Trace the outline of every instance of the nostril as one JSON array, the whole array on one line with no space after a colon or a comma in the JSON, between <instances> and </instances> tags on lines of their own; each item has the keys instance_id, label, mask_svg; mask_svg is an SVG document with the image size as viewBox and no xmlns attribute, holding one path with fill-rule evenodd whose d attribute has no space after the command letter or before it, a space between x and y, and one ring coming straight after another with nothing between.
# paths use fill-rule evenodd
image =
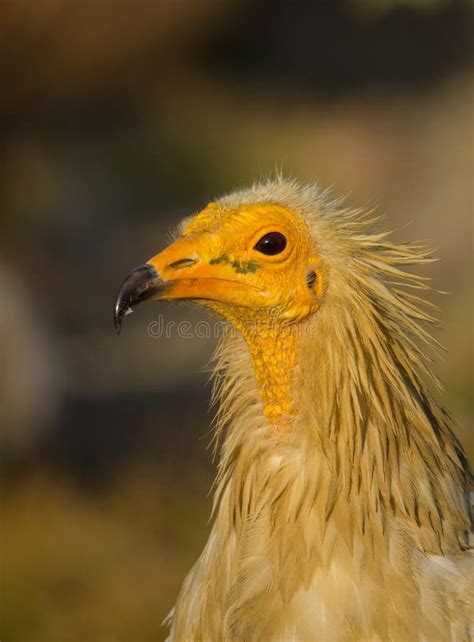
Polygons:
<instances>
[{"instance_id":1,"label":"nostril","mask_svg":"<svg viewBox=\"0 0 474 642\"><path fill-rule=\"evenodd\" d=\"M168 265L168 268L177 269L183 268L185 267L189 267L197 263L196 259L189 258L185 258L176 261Z\"/></svg>"}]
</instances>

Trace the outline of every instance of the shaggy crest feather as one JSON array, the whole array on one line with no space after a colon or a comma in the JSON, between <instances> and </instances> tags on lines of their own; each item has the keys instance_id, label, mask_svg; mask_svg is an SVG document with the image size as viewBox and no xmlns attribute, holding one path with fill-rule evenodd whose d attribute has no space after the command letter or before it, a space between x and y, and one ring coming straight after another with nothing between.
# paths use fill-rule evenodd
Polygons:
<instances>
[{"instance_id":1,"label":"shaggy crest feather","mask_svg":"<svg viewBox=\"0 0 474 642\"><path fill-rule=\"evenodd\" d=\"M302 186L279 177L217 200L217 207L224 213L246 205L275 203L303 216L313 243L329 270L328 286L319 310L301 321L281 328L281 332L297 333L297 358L292 371L291 404L284 429L276 430L265 417L249 349L243 337L233 331L224 333L214 356L215 447L219 455L212 532L203 553L185 581L172 616L170 640L267 640L272 642L292 640L469 640L469 564L469 473L462 449L454 434L451 420L433 392L441 385L431 369L439 345L426 328L435 325L434 307L417 294L430 289L426 279L405 269L433 261L432 251L416 243L392 243L388 234L370 231L377 219L370 213L349 209L314 186Z\"/></svg>"}]
</instances>

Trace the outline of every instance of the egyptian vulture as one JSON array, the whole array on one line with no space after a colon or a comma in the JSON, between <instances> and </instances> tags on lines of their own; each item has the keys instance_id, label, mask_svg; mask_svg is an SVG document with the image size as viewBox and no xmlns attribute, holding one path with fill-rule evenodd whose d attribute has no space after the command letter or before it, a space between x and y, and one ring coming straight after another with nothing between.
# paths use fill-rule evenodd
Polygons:
<instances>
[{"instance_id":1,"label":"egyptian vulture","mask_svg":"<svg viewBox=\"0 0 474 642\"><path fill-rule=\"evenodd\" d=\"M125 313L144 300L190 299L222 316L236 331L225 332L216 351L214 397L218 405L215 432L219 453L212 532L202 554L186 578L170 617L170 641L191 642L467 641L472 604L472 558L469 552L470 512L468 466L450 418L433 393L439 384L432 370L431 354L436 343L426 328L435 322L428 304L418 294L429 287L425 279L405 268L431 261L431 252L416 243L391 243L387 234L372 230L376 221L363 211L348 209L317 188L277 178L216 200L181 225L176 241L126 277L116 298L115 321L118 330Z\"/></svg>"}]
</instances>

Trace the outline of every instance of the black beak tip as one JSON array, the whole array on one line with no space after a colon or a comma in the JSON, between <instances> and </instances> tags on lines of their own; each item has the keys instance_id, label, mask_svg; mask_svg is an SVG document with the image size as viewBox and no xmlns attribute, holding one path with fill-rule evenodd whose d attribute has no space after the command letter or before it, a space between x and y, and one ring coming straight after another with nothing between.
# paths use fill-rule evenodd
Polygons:
<instances>
[{"instance_id":1,"label":"black beak tip","mask_svg":"<svg viewBox=\"0 0 474 642\"><path fill-rule=\"evenodd\" d=\"M159 291L160 282L155 268L148 263L131 271L124 279L116 297L114 309L114 324L117 334L120 334L123 319L129 309L131 310L136 305L141 302L151 298Z\"/></svg>"},{"instance_id":2,"label":"black beak tip","mask_svg":"<svg viewBox=\"0 0 474 642\"><path fill-rule=\"evenodd\" d=\"M114 325L117 335L119 335L121 331L122 320L124 315L124 311L121 311L118 302L117 302L115 306L114 313Z\"/></svg>"}]
</instances>

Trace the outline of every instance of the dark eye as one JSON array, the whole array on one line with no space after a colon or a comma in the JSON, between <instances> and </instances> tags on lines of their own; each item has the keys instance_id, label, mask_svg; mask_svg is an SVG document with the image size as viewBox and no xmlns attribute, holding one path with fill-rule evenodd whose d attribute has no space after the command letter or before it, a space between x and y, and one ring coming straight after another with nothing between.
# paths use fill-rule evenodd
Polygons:
<instances>
[{"instance_id":1,"label":"dark eye","mask_svg":"<svg viewBox=\"0 0 474 642\"><path fill-rule=\"evenodd\" d=\"M282 233L278 232L271 232L266 234L258 241L254 247L254 249L266 255L275 255L281 253L285 248L287 244L287 239Z\"/></svg>"}]
</instances>

